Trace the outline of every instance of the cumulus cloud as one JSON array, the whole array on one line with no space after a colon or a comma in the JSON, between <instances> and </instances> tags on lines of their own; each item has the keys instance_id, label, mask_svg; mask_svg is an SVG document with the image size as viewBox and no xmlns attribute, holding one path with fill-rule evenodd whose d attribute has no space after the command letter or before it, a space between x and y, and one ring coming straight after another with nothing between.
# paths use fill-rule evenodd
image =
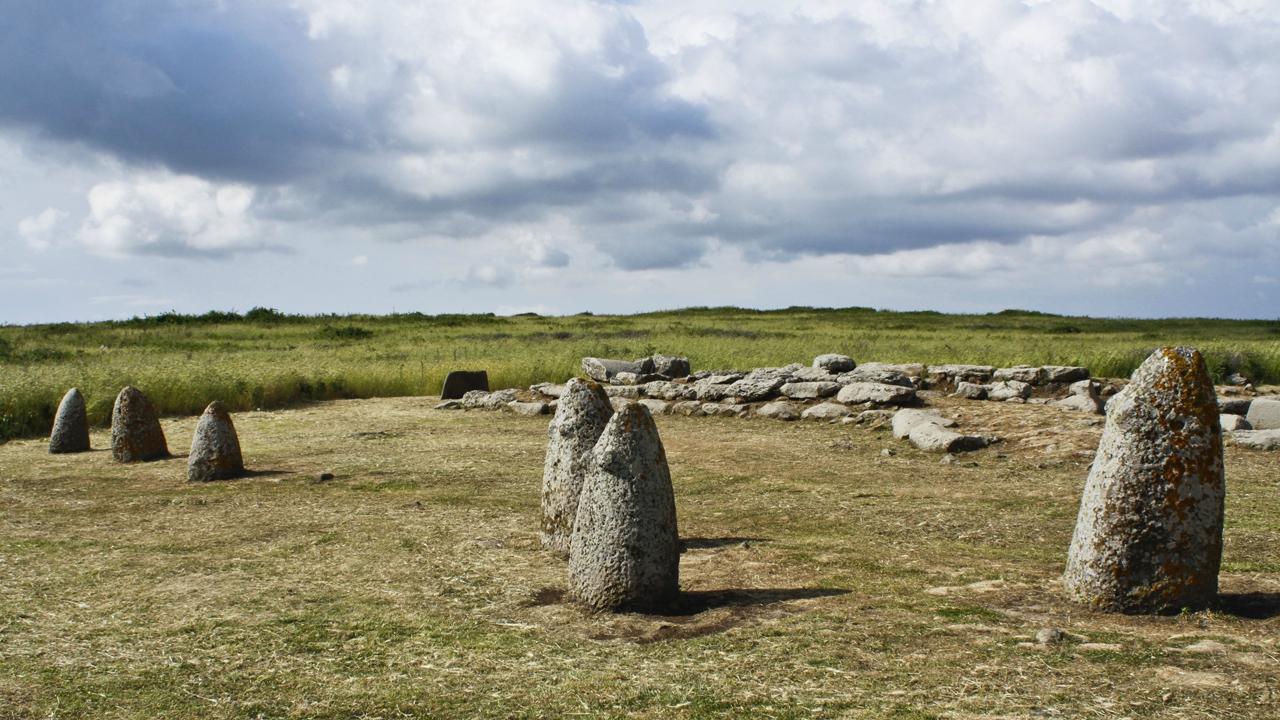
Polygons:
<instances>
[{"instance_id":1,"label":"cumulus cloud","mask_svg":"<svg viewBox=\"0 0 1280 720\"><path fill-rule=\"evenodd\" d=\"M68 217L68 212L55 208L47 208L38 214L24 218L17 225L17 233L31 249L42 250L49 248L57 239L57 234L62 224Z\"/></svg>"},{"instance_id":2,"label":"cumulus cloud","mask_svg":"<svg viewBox=\"0 0 1280 720\"><path fill-rule=\"evenodd\" d=\"M214 184L196 177L164 174L148 175L97 184L88 193L89 214L78 233L79 240L92 252L109 255L220 256L264 247L259 224L251 213L255 192L253 188L239 184Z\"/></svg>"},{"instance_id":3,"label":"cumulus cloud","mask_svg":"<svg viewBox=\"0 0 1280 720\"><path fill-rule=\"evenodd\" d=\"M186 0L143 4L117 0L83 4L80 13L33 2L14 10L0 32L0 126L107 155L127 170L93 187L80 237L91 250L116 254L215 255L261 248L264 227L293 238L354 236L454 248L464 242L491 249L498 259L458 261L460 283L499 288L582 264L633 272L698 267L729 247L749 264L782 263L811 258L850 258L852 271L901 277L969 277L1022 271L1028 263L1063 263L1099 283L1166 282L1205 262L1245 267L1277 257L1280 187L1280 8L1258 0L1060 0L938 0L926 3L767 2L763 0L482 2L314 0Z\"/></svg>"}]
</instances>

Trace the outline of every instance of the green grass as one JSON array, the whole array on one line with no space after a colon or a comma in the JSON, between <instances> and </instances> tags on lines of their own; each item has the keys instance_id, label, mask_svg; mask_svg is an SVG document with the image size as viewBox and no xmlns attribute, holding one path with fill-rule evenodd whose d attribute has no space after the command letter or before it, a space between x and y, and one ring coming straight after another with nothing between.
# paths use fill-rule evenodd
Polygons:
<instances>
[{"instance_id":1,"label":"green grass","mask_svg":"<svg viewBox=\"0 0 1280 720\"><path fill-rule=\"evenodd\" d=\"M243 315L217 312L199 316L168 314L117 322L0 327L0 440L48 433L58 400L68 387L77 386L86 394L92 423L106 424L115 394L127 383L141 387L165 414L196 414L215 398L237 410L284 407L309 400L438 394L445 373L452 369L487 369L494 387L520 387L542 381L562 381L576 373L581 356L634 357L657 352L690 356L695 368L746 368L806 361L821 352L845 352L860 361L1086 365L1098 376L1127 376L1155 346L1188 343L1203 349L1217 377L1240 371L1259 382L1280 383L1280 321L1096 319L1014 311L985 315L946 315L929 312L899 313L860 308L757 311L732 308L700 308L628 316L498 317L490 315L290 316L260 307Z\"/></svg>"}]
</instances>

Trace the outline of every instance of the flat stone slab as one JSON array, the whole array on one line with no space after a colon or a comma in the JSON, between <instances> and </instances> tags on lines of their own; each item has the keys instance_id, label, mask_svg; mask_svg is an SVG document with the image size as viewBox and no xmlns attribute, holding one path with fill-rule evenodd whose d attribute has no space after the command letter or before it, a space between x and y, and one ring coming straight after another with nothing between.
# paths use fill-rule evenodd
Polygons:
<instances>
[{"instance_id":1,"label":"flat stone slab","mask_svg":"<svg viewBox=\"0 0 1280 720\"><path fill-rule=\"evenodd\" d=\"M828 381L818 381L814 382L793 382L782 385L780 391L783 396L794 399L813 399L830 397L836 394L841 388L839 383Z\"/></svg>"},{"instance_id":2,"label":"flat stone slab","mask_svg":"<svg viewBox=\"0 0 1280 720\"><path fill-rule=\"evenodd\" d=\"M881 383L857 382L845 386L837 393L837 400L842 403L851 404L871 403L881 405L901 405L913 403L917 399L916 391L912 388Z\"/></svg>"},{"instance_id":3,"label":"flat stone slab","mask_svg":"<svg viewBox=\"0 0 1280 720\"><path fill-rule=\"evenodd\" d=\"M800 414L795 405L786 401L774 401L761 406L756 412L757 415L780 420L795 420L799 418Z\"/></svg>"},{"instance_id":4,"label":"flat stone slab","mask_svg":"<svg viewBox=\"0 0 1280 720\"><path fill-rule=\"evenodd\" d=\"M1233 444L1252 449L1273 451L1280 450L1280 430L1242 430L1233 432L1230 437Z\"/></svg>"},{"instance_id":5,"label":"flat stone slab","mask_svg":"<svg viewBox=\"0 0 1280 720\"><path fill-rule=\"evenodd\" d=\"M922 422L917 424L911 429L908 438L916 447L929 452L954 453L978 450L986 447L988 443L986 437L965 435L933 422Z\"/></svg>"},{"instance_id":6,"label":"flat stone slab","mask_svg":"<svg viewBox=\"0 0 1280 720\"><path fill-rule=\"evenodd\" d=\"M846 406L842 404L833 402L825 402L805 409L801 414L801 419L812 420L836 420L851 416L853 412Z\"/></svg>"},{"instance_id":7,"label":"flat stone slab","mask_svg":"<svg viewBox=\"0 0 1280 720\"><path fill-rule=\"evenodd\" d=\"M525 416L537 416L547 414L550 409L548 404L544 402L528 402L512 401L506 405L507 409L515 414Z\"/></svg>"},{"instance_id":8,"label":"flat stone slab","mask_svg":"<svg viewBox=\"0 0 1280 720\"><path fill-rule=\"evenodd\" d=\"M894 414L892 421L892 429L894 437L898 439L906 439L917 425L925 423L933 423L945 428L954 427L957 421L943 417L935 412L921 409L903 409Z\"/></svg>"}]
</instances>

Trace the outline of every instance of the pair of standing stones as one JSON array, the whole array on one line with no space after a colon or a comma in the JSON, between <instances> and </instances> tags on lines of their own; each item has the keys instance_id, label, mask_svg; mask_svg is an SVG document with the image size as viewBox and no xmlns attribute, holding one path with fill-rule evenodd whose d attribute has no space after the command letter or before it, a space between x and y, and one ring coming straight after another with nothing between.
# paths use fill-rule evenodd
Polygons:
<instances>
[{"instance_id":1,"label":"pair of standing stones","mask_svg":"<svg viewBox=\"0 0 1280 720\"><path fill-rule=\"evenodd\" d=\"M170 457L167 444L156 409L146 395L136 388L129 386L120 391L113 406L111 426L111 441L113 460L124 463L156 460ZM197 425L188 460L188 479L192 481L208 481L233 478L244 474L242 455L235 429L229 414L221 402L214 401L206 408ZM85 401L78 389L71 388L60 403L50 437L49 452L54 453L82 452L90 449L89 430Z\"/></svg>"},{"instance_id":2,"label":"pair of standing stones","mask_svg":"<svg viewBox=\"0 0 1280 720\"><path fill-rule=\"evenodd\" d=\"M654 610L669 606L678 594L679 545L674 494L663 444L648 408L633 402L615 413L605 392L596 382L571 379L549 428L542 492L542 543L545 548L568 561L570 596L587 608L595 611Z\"/></svg>"}]
</instances>

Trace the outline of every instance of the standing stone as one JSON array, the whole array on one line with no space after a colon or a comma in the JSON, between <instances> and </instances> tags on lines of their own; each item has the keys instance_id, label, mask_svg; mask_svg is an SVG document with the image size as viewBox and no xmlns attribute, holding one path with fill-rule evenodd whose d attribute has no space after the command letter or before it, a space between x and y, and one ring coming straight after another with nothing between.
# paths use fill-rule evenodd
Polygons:
<instances>
[{"instance_id":1,"label":"standing stone","mask_svg":"<svg viewBox=\"0 0 1280 720\"><path fill-rule=\"evenodd\" d=\"M567 557L571 533L590 454L614 411L609 398L598 383L574 378L569 381L565 392L559 400L556 412L549 426L541 498L541 526L543 547L560 557Z\"/></svg>"},{"instance_id":2,"label":"standing stone","mask_svg":"<svg viewBox=\"0 0 1280 720\"><path fill-rule=\"evenodd\" d=\"M649 411L639 404L630 404L611 419L592 452L588 474L584 484L572 534L569 561L569 592L575 600L594 611L655 610L669 605L678 595L679 547L674 494L664 448Z\"/></svg>"},{"instance_id":3,"label":"standing stone","mask_svg":"<svg viewBox=\"0 0 1280 720\"><path fill-rule=\"evenodd\" d=\"M1084 490L1063 581L1070 597L1102 610L1130 613L1149 613L1204 606L1216 597L1221 556L1225 487L1222 440L1214 388L1202 356L1195 348L1159 348L1136 370L1128 386L1111 400L1101 442Z\"/></svg>"},{"instance_id":4,"label":"standing stone","mask_svg":"<svg viewBox=\"0 0 1280 720\"><path fill-rule=\"evenodd\" d=\"M469 391L481 391L488 392L490 388L486 370L479 371L451 371L446 377L442 386L441 399L446 400L460 399Z\"/></svg>"},{"instance_id":5,"label":"standing stone","mask_svg":"<svg viewBox=\"0 0 1280 720\"><path fill-rule=\"evenodd\" d=\"M241 450L234 424L224 405L218 401L212 401L201 416L194 433L188 461L188 481L203 482L236 478L245 473Z\"/></svg>"},{"instance_id":6,"label":"standing stone","mask_svg":"<svg viewBox=\"0 0 1280 720\"><path fill-rule=\"evenodd\" d=\"M137 388L129 386L121 390L117 397L113 408L111 428L112 452L114 461L125 463L160 459L169 457L166 440L158 419L158 413L148 398Z\"/></svg>"},{"instance_id":7,"label":"standing stone","mask_svg":"<svg viewBox=\"0 0 1280 720\"><path fill-rule=\"evenodd\" d=\"M78 388L71 388L63 397L58 407L49 442L49 452L53 454L82 452L90 449L89 430L85 402Z\"/></svg>"}]
</instances>

